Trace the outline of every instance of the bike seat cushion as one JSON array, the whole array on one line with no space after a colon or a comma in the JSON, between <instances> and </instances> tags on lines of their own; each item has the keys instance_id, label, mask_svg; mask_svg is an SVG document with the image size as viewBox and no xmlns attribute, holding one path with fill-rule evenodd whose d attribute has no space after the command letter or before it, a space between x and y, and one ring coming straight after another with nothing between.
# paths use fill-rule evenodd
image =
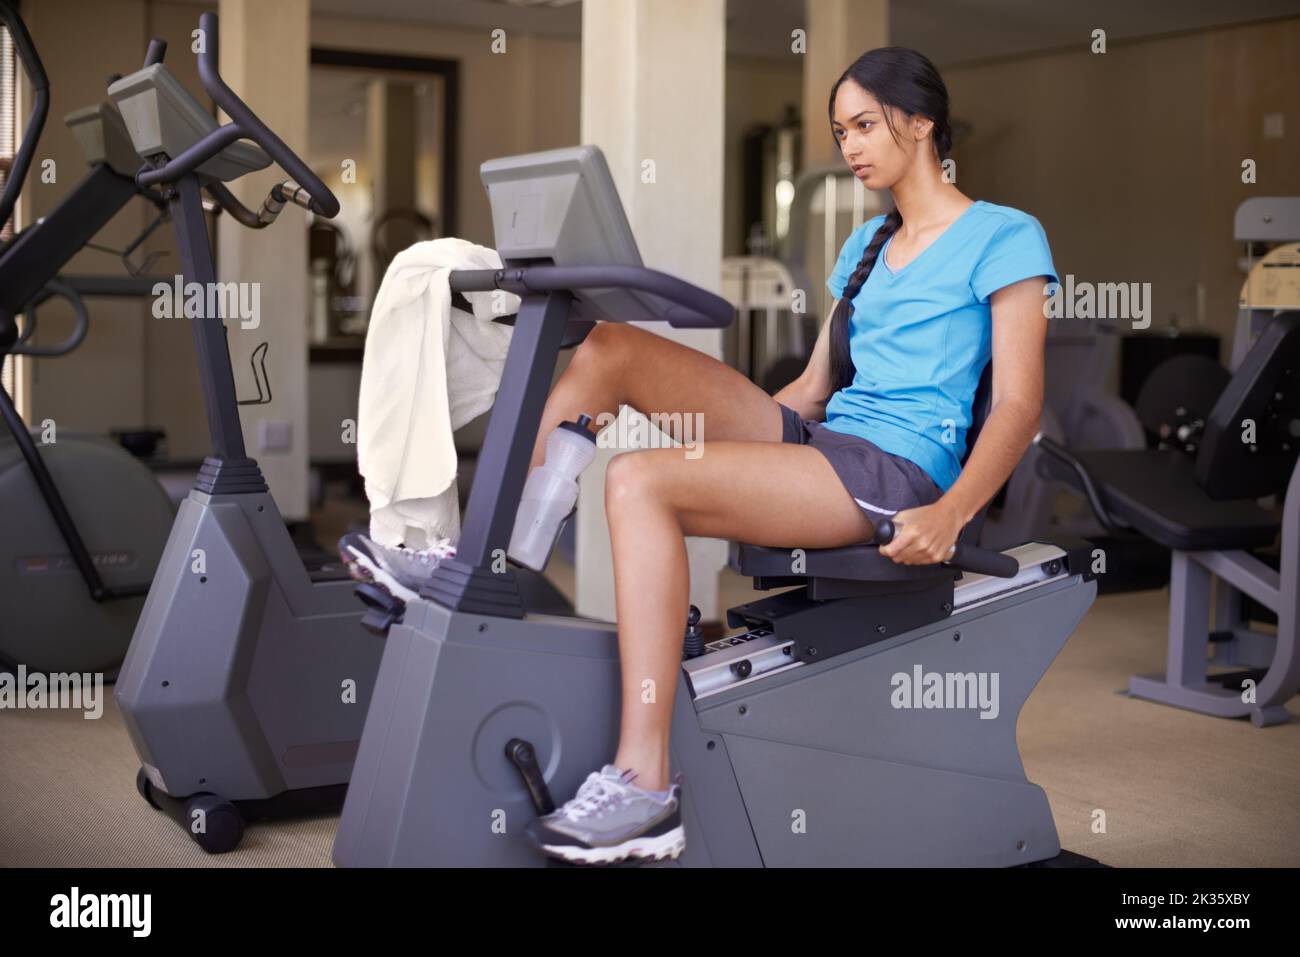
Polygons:
<instances>
[{"instance_id":1,"label":"bike seat cushion","mask_svg":"<svg viewBox=\"0 0 1300 957\"><path fill-rule=\"evenodd\" d=\"M738 547L738 569L741 574L753 577L773 578L792 577L888 582L914 582L954 576L954 570L941 565L923 566L900 565L880 553L877 545L865 544L826 549L798 549L769 547L740 543Z\"/></svg>"}]
</instances>

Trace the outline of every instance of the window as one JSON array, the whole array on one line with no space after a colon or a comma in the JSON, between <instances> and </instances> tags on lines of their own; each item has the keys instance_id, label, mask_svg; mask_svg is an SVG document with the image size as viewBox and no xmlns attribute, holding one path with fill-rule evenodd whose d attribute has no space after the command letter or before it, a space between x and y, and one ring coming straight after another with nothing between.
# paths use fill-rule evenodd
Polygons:
<instances>
[{"instance_id":1,"label":"window","mask_svg":"<svg viewBox=\"0 0 1300 957\"><path fill-rule=\"evenodd\" d=\"M7 182L15 150L16 130L17 89L15 55L11 36L7 28L0 26L0 191ZM6 355L0 368L0 386L12 395L14 391L14 357ZM13 216L10 221L0 225L0 246L11 238L13 230Z\"/></svg>"}]
</instances>

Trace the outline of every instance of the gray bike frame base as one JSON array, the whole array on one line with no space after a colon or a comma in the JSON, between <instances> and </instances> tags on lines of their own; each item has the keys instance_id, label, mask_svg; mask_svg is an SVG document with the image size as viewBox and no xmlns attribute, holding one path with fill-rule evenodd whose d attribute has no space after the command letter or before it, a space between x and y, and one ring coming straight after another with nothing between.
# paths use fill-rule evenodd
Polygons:
<instances>
[{"instance_id":1,"label":"gray bike frame base","mask_svg":"<svg viewBox=\"0 0 1300 957\"><path fill-rule=\"evenodd\" d=\"M129 732L152 784L175 797L208 791L230 801L264 799L289 791L344 783L349 777L382 651L382 640L361 628L362 609L354 596L352 580L312 582L269 492L215 496L193 489L180 507L115 690Z\"/></svg>"},{"instance_id":2,"label":"gray bike frame base","mask_svg":"<svg viewBox=\"0 0 1300 957\"><path fill-rule=\"evenodd\" d=\"M1096 583L1067 575L961 610L946 620L813 664L793 663L696 698L683 670L675 692L671 769L684 772L685 866L1002 866L1034 862L1058 855L1059 841L1045 793L1026 779L1015 739L1020 707L1094 601ZM587 774L612 759L617 742L620 686L616 631L609 623L533 615L521 620L458 613L423 599L408 604L404 622L391 628L334 848L334 861L341 866L537 866L546 862L520 836L535 812L503 749L514 736L530 741L557 804L569 800ZM926 672L999 673L1000 706L992 719L971 708L897 709L891 703L893 675L911 675L916 664Z\"/></svg>"}]
</instances>

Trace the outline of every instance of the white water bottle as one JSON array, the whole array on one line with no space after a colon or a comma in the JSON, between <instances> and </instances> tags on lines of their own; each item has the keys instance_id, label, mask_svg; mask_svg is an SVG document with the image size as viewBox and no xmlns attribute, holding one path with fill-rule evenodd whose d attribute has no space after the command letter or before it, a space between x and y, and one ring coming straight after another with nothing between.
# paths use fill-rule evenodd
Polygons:
<instances>
[{"instance_id":1,"label":"white water bottle","mask_svg":"<svg viewBox=\"0 0 1300 957\"><path fill-rule=\"evenodd\" d=\"M578 477L595 456L595 436L586 428L591 419L587 414L580 414L575 422L561 422L547 439L545 461L527 476L507 554L512 561L540 573L547 563L564 521L574 508L579 490Z\"/></svg>"}]
</instances>

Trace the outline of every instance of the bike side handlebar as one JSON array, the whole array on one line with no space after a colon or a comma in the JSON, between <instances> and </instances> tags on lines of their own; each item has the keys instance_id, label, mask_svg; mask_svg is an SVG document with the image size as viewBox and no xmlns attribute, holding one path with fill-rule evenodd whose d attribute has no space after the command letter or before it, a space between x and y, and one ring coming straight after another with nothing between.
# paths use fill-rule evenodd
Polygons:
<instances>
[{"instance_id":1,"label":"bike side handlebar","mask_svg":"<svg viewBox=\"0 0 1300 957\"><path fill-rule=\"evenodd\" d=\"M997 551L959 542L952 557L942 563L961 570L1003 578L1013 578L1020 572L1020 565L1016 559ZM896 528L892 520L884 519L878 523L873 541L876 545L885 545L892 541L896 533Z\"/></svg>"},{"instance_id":2,"label":"bike side handlebar","mask_svg":"<svg viewBox=\"0 0 1300 957\"><path fill-rule=\"evenodd\" d=\"M546 292L617 288L631 289L651 294L672 304L671 308L659 314L625 316L621 319L643 321L665 321L677 328L726 328L734 319L734 307L725 299L677 277L645 267L611 265L607 266L533 266L509 267L497 270L452 270L448 276L451 292L468 292L501 289L521 295Z\"/></svg>"},{"instance_id":3,"label":"bike side handlebar","mask_svg":"<svg viewBox=\"0 0 1300 957\"><path fill-rule=\"evenodd\" d=\"M340 205L333 193L287 145L255 115L252 111L222 80L218 67L218 19L216 13L206 12L200 16L200 28L206 41L197 57L200 79L205 89L214 100L244 132L245 136L261 147L297 183L311 196L313 211L331 219L339 213Z\"/></svg>"}]
</instances>

